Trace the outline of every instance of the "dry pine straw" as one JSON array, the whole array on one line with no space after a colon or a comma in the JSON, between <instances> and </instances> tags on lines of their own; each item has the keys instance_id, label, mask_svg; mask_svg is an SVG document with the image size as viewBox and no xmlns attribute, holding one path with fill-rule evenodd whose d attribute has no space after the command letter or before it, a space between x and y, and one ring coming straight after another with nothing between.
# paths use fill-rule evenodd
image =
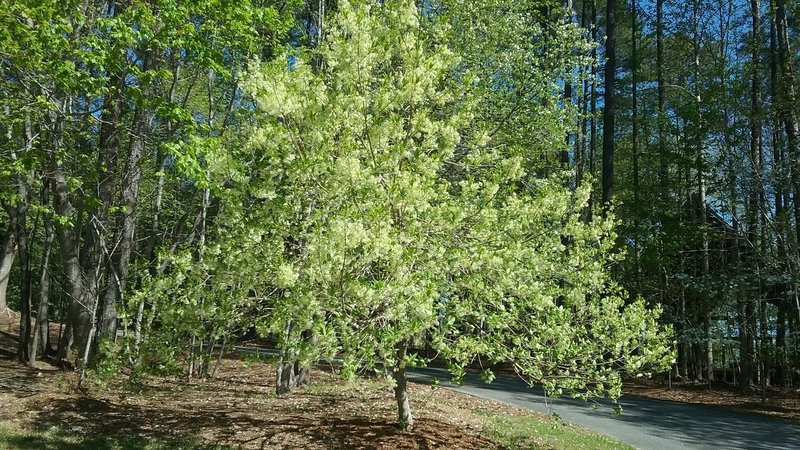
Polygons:
<instances>
[{"instance_id":1,"label":"dry pine straw","mask_svg":"<svg viewBox=\"0 0 800 450\"><path fill-rule=\"evenodd\" d=\"M411 383L410 388L416 421L414 431L400 431L396 426L396 410L391 388L385 381L371 380L348 384L326 370L314 370L312 386L290 397L276 398L274 394L274 366L259 363L250 365L234 359L225 360L217 380L149 379L137 393L120 385L105 388L93 387L84 392L75 392L75 375L63 371L26 368L3 358L0 363L0 423L24 430L61 429L76 433L149 437L162 439L187 438L245 448L346 448L350 449L371 448L411 449L430 448L467 449L499 447L486 437L487 414L475 414L476 409L504 415L529 415L533 413L509 406L442 389Z\"/></svg>"}]
</instances>

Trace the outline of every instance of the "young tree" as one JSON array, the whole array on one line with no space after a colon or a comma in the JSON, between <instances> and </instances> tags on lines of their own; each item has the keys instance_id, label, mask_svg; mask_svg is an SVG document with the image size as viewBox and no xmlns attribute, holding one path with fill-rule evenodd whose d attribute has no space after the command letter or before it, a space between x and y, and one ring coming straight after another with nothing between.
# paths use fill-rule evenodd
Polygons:
<instances>
[{"instance_id":1,"label":"young tree","mask_svg":"<svg viewBox=\"0 0 800 450\"><path fill-rule=\"evenodd\" d=\"M570 191L556 178L538 176L527 163L525 144L491 135L500 124L479 115L480 99L492 97L454 51L441 43L446 28L422 28L420 12L411 1L395 0L380 4L341 2L318 54L290 54L251 72L248 87L258 102L260 117L246 150L252 157L240 199L246 206L225 219L235 225L247 218L249 241L259 255L273 255L263 263L267 273L262 279L275 292L262 329L276 336L284 354L277 376L280 382L288 365L338 353L343 355L345 375L382 362L393 374L400 426L410 428L413 424L406 378L406 367L425 362L408 350L414 337L428 335L459 378L467 365L479 355L496 362L512 362L519 373L532 383L543 382L550 392L567 391L575 395L619 395L621 369L637 374L649 364L660 366L671 359L664 331L656 322L658 311L648 311L641 301L626 305L605 269L613 247L612 217L587 224L581 219L589 190ZM538 129L547 142L564 142L562 128ZM557 90L545 78L532 77L525 81L546 83L531 90ZM310 330L319 338L314 349L304 343L303 332ZM315 71L313 57L323 61ZM546 107L559 109L557 101Z\"/></svg>"}]
</instances>

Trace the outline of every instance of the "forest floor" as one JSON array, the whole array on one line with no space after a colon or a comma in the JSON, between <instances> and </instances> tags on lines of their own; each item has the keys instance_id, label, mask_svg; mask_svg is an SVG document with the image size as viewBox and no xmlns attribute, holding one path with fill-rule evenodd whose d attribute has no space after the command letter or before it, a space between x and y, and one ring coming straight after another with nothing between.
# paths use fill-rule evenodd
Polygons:
<instances>
[{"instance_id":1,"label":"forest floor","mask_svg":"<svg viewBox=\"0 0 800 450\"><path fill-rule=\"evenodd\" d=\"M671 387L662 382L649 380L625 383L623 387L624 396L633 396L691 404L714 406L738 411L762 414L800 422L800 388L774 387L768 387L765 391L765 401L762 402L760 389L754 388L746 391L723 382L714 382L710 388L708 383L673 383Z\"/></svg>"},{"instance_id":2,"label":"forest floor","mask_svg":"<svg viewBox=\"0 0 800 450\"><path fill-rule=\"evenodd\" d=\"M26 449L205 448L353 448L431 449L516 448L631 448L620 442L565 423L559 419L464 394L420 384L411 384L412 406L416 419L414 431L400 431L396 425L396 408L391 387L384 379L363 379L350 383L344 382L329 369L321 367L312 371L312 385L289 397L276 397L274 382L274 365L262 360L235 356L224 359L216 380L151 377L135 385L122 379L103 384L91 376L81 389L77 389L77 373L56 368L44 362L30 368L14 361L16 338L13 325L0 319L0 448Z\"/></svg>"}]
</instances>

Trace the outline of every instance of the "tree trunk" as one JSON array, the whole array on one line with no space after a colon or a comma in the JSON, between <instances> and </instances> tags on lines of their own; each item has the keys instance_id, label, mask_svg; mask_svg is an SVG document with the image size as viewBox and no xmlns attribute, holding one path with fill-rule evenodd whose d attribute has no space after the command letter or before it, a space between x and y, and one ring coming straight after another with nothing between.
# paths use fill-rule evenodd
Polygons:
<instances>
[{"instance_id":1,"label":"tree trunk","mask_svg":"<svg viewBox=\"0 0 800 450\"><path fill-rule=\"evenodd\" d=\"M62 262L62 267L67 294L70 302L64 332L60 339L58 357L62 359L70 356L69 351L74 341L73 324L90 321L87 309L83 306L85 301L83 271L80 262L80 234L76 229L80 218L69 198L69 189L66 175L63 168L63 163L56 153L63 145L64 117L55 110L50 110L50 125L52 132L52 145L48 152L48 158L49 170L52 176L49 181L53 197L53 205L55 213L60 216L70 219L77 226L71 226L62 221L58 221L55 228L60 250Z\"/></svg>"},{"instance_id":2,"label":"tree trunk","mask_svg":"<svg viewBox=\"0 0 800 450\"><path fill-rule=\"evenodd\" d=\"M97 162L98 180L96 193L99 204L89 216L89 237L86 249L86 261L87 301L83 307L87 314L79 316L81 320L72 324L78 346L84 355L87 363L91 352L85 350L93 345L98 326L103 327L103 322L98 323L96 315L99 306L98 302L101 289L100 283L107 263L113 269L107 243L108 237L114 235L109 232L111 223L109 209L114 202L118 164L120 158L122 109L124 102L122 93L125 87L124 76L118 73L111 75L109 82L109 91L106 95L101 117L100 144ZM115 283L109 279L109 288ZM106 309L105 303L102 310Z\"/></svg>"},{"instance_id":3,"label":"tree trunk","mask_svg":"<svg viewBox=\"0 0 800 450\"><path fill-rule=\"evenodd\" d=\"M9 314L7 303L7 290L15 257L18 250L17 239L15 215L14 209L8 200L2 198L0 205L7 211L10 221L6 238L3 243L3 252L0 256L0 313ZM6 126L6 138L7 144L12 151L13 156L13 127L9 121ZM4 111L6 118L11 116L10 105L4 104Z\"/></svg>"},{"instance_id":4,"label":"tree trunk","mask_svg":"<svg viewBox=\"0 0 800 450\"><path fill-rule=\"evenodd\" d=\"M637 51L637 0L632 0L631 49L632 102L632 153L633 187L634 200L633 201L633 213L634 227L633 231L634 243L634 251L635 273L637 295L641 290L641 282L642 270L641 261L640 216L640 196L639 173L638 134L638 122L637 118L638 110L638 87L637 72L638 68Z\"/></svg>"},{"instance_id":5,"label":"tree trunk","mask_svg":"<svg viewBox=\"0 0 800 450\"><path fill-rule=\"evenodd\" d=\"M310 364L304 365L296 362L295 372L296 376L295 381L295 386L299 388L307 387L311 381L311 369ZM313 348L317 345L318 337L312 330L306 330L302 333L302 337L309 347Z\"/></svg>"},{"instance_id":6,"label":"tree trunk","mask_svg":"<svg viewBox=\"0 0 800 450\"><path fill-rule=\"evenodd\" d=\"M291 394L296 384L295 363L289 354L289 352L284 351L281 360L278 365L276 372L276 393L278 396Z\"/></svg>"},{"instance_id":7,"label":"tree trunk","mask_svg":"<svg viewBox=\"0 0 800 450\"><path fill-rule=\"evenodd\" d=\"M790 50L788 24L786 14L785 0L775 0L779 72L781 76L780 83L782 95L778 100L780 111L784 124L787 140L791 185L792 183L795 226L795 235L800 241L800 164L798 160L800 156L800 144L798 140L798 125L796 111L795 77L792 54Z\"/></svg>"},{"instance_id":8,"label":"tree trunk","mask_svg":"<svg viewBox=\"0 0 800 450\"><path fill-rule=\"evenodd\" d=\"M770 85L770 93L775 113L772 118L772 151L774 178L774 187L775 227L778 255L778 260L785 261L786 256L785 237L786 228L784 224L785 220L784 205L783 160L783 141L781 131L781 120L780 95L778 87L779 79L777 33L776 17L774 5L770 6L770 45L769 49Z\"/></svg>"},{"instance_id":9,"label":"tree trunk","mask_svg":"<svg viewBox=\"0 0 800 450\"><path fill-rule=\"evenodd\" d=\"M585 164L587 145L587 122L588 102L589 80L586 74L588 66L582 66L580 70L581 85L579 97L579 109L580 123L578 129L579 136L576 141L575 152L576 156L575 160L576 170L576 186L580 186L583 181L583 175L585 168ZM581 29L588 29L588 11L587 13L588 2L583 0L581 14Z\"/></svg>"},{"instance_id":10,"label":"tree trunk","mask_svg":"<svg viewBox=\"0 0 800 450\"><path fill-rule=\"evenodd\" d=\"M603 120L603 151L602 197L604 214L608 211L612 198L614 182L615 114L615 98L616 56L616 0L607 0L606 11L605 80Z\"/></svg>"},{"instance_id":11,"label":"tree trunk","mask_svg":"<svg viewBox=\"0 0 800 450\"><path fill-rule=\"evenodd\" d=\"M742 388L746 389L750 387L752 378L752 356L753 352L751 328L750 325L753 313L752 308L752 303L746 299L738 301L738 310L739 344L740 362L739 383Z\"/></svg>"},{"instance_id":12,"label":"tree trunk","mask_svg":"<svg viewBox=\"0 0 800 450\"><path fill-rule=\"evenodd\" d=\"M761 63L760 53L761 49L761 16L760 0L751 0L751 26L752 30L751 51L751 96L750 159L751 163L749 203L748 208L748 238L751 249L749 261L751 268L754 264L760 267L761 263L760 258L764 257L763 253L759 254L760 244L764 242L762 238L763 229L762 222L763 200L765 196L761 177L763 156L762 141L761 82L761 75L760 71ZM748 340L748 349L752 354L752 342L755 335L755 308L760 308L761 298L760 294L755 298L746 300L746 322L743 330ZM763 344L758 351L759 363L763 365L765 354ZM742 387L748 387L751 378L747 378L748 384L742 383ZM751 376L750 367L747 367L748 371L747 375ZM761 277L758 277L758 283L761 284Z\"/></svg>"},{"instance_id":13,"label":"tree trunk","mask_svg":"<svg viewBox=\"0 0 800 450\"><path fill-rule=\"evenodd\" d=\"M14 231L13 224L10 224L8 232L3 242L2 251L2 255L0 255L0 313L4 313L7 308L7 289L14 261L17 251L16 233Z\"/></svg>"},{"instance_id":14,"label":"tree trunk","mask_svg":"<svg viewBox=\"0 0 800 450\"><path fill-rule=\"evenodd\" d=\"M704 127L699 83L700 73L700 7L699 0L695 0L693 7L693 57L694 61L693 70L694 81L693 86L693 92L695 104L694 149L696 158L695 168L697 176L697 181L700 221L703 225L702 236L702 269L703 283L709 283L710 266L708 228L708 212L707 207L705 169L706 163L703 145L704 139ZM706 356L706 370L709 383L714 380L713 369L713 342L711 317L712 313L712 305L709 297L705 300Z\"/></svg>"},{"instance_id":15,"label":"tree trunk","mask_svg":"<svg viewBox=\"0 0 800 450\"><path fill-rule=\"evenodd\" d=\"M665 0L656 0L656 64L657 80L658 102L658 143L659 165L659 183L661 188L660 197L660 202L662 202L662 208L666 206L669 195L668 182L668 158L666 146L666 124L665 87L664 75L663 71L664 59L663 4Z\"/></svg>"},{"instance_id":16,"label":"tree trunk","mask_svg":"<svg viewBox=\"0 0 800 450\"><path fill-rule=\"evenodd\" d=\"M29 358L28 350L29 350L31 326L31 274L30 253L27 243L27 217L30 199L27 174L19 174L17 178L17 188L18 198L14 210L14 223L19 256L20 269L22 273L20 291L20 322L17 357L20 362L27 362ZM31 151L33 140L33 133L29 115L25 114L24 137L25 141L24 152L27 153ZM12 160L17 160L15 152L11 151Z\"/></svg>"},{"instance_id":17,"label":"tree trunk","mask_svg":"<svg viewBox=\"0 0 800 450\"><path fill-rule=\"evenodd\" d=\"M407 340L397 344L395 348L396 352L396 361L393 373L395 384L394 392L398 410L398 422L401 429L409 431L413 429L413 417L411 411L405 360L408 344Z\"/></svg>"},{"instance_id":18,"label":"tree trunk","mask_svg":"<svg viewBox=\"0 0 800 450\"><path fill-rule=\"evenodd\" d=\"M276 395L289 395L296 386L296 379L295 366L296 360L295 349L288 346L288 343L292 341L293 326L291 322L286 324L284 331L284 347L281 352L281 357L276 372Z\"/></svg>"},{"instance_id":19,"label":"tree trunk","mask_svg":"<svg viewBox=\"0 0 800 450\"><path fill-rule=\"evenodd\" d=\"M135 111L133 122L133 132L130 142L130 150L128 155L122 180L121 191L123 212L117 227L119 236L116 240L118 252L113 259L109 271L109 286L104 303L100 332L100 338L113 340L116 336L117 320L117 310L120 302L122 302L129 272L129 265L134 239L141 173L139 162L145 152L146 142L152 116L151 112L141 107ZM143 67L145 71L151 69L151 56L145 55Z\"/></svg>"},{"instance_id":20,"label":"tree trunk","mask_svg":"<svg viewBox=\"0 0 800 450\"><path fill-rule=\"evenodd\" d=\"M50 293L50 259L54 237L54 230L50 213L46 213L44 219L45 236L44 249L40 271L39 296L39 301L35 325L29 358L29 364L33 365L36 361L39 348L41 346L42 356L47 356L50 347L49 338L49 327L48 308ZM48 188L45 186L42 191L42 205L48 205L49 201Z\"/></svg>"}]
</instances>

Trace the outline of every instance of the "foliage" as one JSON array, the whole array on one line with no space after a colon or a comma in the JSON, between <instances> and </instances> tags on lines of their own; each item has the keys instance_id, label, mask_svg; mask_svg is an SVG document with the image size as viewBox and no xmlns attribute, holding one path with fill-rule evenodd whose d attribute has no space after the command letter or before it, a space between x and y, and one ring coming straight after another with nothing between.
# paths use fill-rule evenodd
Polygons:
<instances>
[{"instance_id":1,"label":"foliage","mask_svg":"<svg viewBox=\"0 0 800 450\"><path fill-rule=\"evenodd\" d=\"M522 375L555 391L563 387L577 395L619 394L619 369L638 374L650 364L661 367L670 361L668 333L656 323L657 311L648 311L640 301L627 306L607 274L606 264L613 260L612 219L585 224L580 216L589 191L572 192L556 179L540 178L526 164L523 145L487 133L492 122L475 125L482 86L476 83L451 46L442 43L448 29L439 23L423 34L418 9L404 1L380 4L341 5L319 54L289 54L250 72L248 87L258 102L260 116L247 148L254 155L245 194L246 207L231 209L224 221L248 221L247 235L253 239L265 271L260 292L275 291L261 330L271 334L302 363L322 355L343 354L346 373L382 361L391 367L423 363L415 359L397 360L397 348L415 336L427 334L458 376L478 354L495 361L513 361ZM562 127L544 127L537 130L555 141ZM313 349L302 338L305 330L312 330L317 339ZM537 88L548 93L550 84Z\"/></svg>"}]
</instances>

